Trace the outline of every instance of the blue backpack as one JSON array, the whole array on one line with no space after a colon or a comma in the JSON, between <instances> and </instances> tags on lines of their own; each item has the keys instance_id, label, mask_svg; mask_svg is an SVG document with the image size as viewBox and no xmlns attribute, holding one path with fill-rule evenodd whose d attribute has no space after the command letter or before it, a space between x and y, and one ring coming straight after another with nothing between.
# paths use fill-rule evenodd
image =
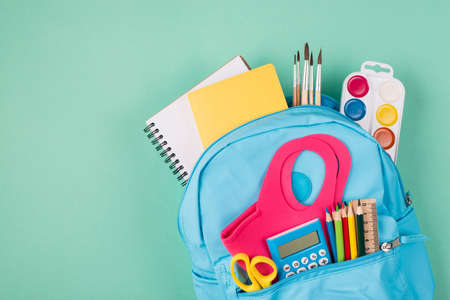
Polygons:
<instances>
[{"instance_id":1,"label":"blue backpack","mask_svg":"<svg viewBox=\"0 0 450 300\"><path fill-rule=\"evenodd\" d=\"M222 137L207 149L199 160L191 176L180 207L178 223L180 235L186 244L192 260L193 268L192 272L194 287L198 299L253 299L257 300L272 299L433 299L434 283L424 243L426 238L422 235L409 197L405 194L399 174L392 160L371 135L345 116L329 108L314 106L300 106L265 116L245 124ZM342 200L347 201L361 198L377 198L379 238L384 250L352 260L320 267L277 282L267 288L253 292L245 292L239 289L233 280L230 271L231 257L219 238L222 230L257 200L268 165L277 149L285 143L296 138L319 133L331 135L343 141L351 153L352 166ZM294 164L294 172L306 174L312 181L312 188L305 193L301 181L298 187L293 180L293 191L300 191L296 196L305 204L311 204L322 183L320 161L313 153L303 152Z\"/></svg>"}]
</instances>

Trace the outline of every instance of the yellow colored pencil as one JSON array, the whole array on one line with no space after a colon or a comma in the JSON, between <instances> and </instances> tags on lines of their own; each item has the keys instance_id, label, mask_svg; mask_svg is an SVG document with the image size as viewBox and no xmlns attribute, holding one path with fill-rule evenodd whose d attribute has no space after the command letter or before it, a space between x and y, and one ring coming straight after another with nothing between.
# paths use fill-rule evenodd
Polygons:
<instances>
[{"instance_id":1,"label":"yellow colored pencil","mask_svg":"<svg viewBox=\"0 0 450 300\"><path fill-rule=\"evenodd\" d=\"M358 257L357 244L356 236L355 219L353 211L351 204L351 200L348 205L348 225L349 233L350 247L351 259L354 259Z\"/></svg>"}]
</instances>

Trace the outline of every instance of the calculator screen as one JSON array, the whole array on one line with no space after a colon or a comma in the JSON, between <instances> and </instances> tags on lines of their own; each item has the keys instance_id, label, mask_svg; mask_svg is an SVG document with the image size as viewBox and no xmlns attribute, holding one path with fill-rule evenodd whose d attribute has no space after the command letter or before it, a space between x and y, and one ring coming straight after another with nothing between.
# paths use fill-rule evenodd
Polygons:
<instances>
[{"instance_id":1,"label":"calculator screen","mask_svg":"<svg viewBox=\"0 0 450 300\"><path fill-rule=\"evenodd\" d=\"M319 238L317 231L313 231L313 232L291 241L282 245L278 246L278 249L280 256L282 259L288 256L298 252L315 245L319 244L320 241Z\"/></svg>"}]
</instances>

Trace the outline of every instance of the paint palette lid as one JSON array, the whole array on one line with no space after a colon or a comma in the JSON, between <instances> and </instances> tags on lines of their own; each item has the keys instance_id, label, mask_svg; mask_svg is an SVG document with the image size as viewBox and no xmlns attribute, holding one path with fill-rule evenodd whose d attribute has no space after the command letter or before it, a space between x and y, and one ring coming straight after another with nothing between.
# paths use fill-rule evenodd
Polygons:
<instances>
[{"instance_id":1,"label":"paint palette lid","mask_svg":"<svg viewBox=\"0 0 450 300\"><path fill-rule=\"evenodd\" d=\"M404 103L405 93L405 89L400 80L394 77L394 70L389 64L372 61L366 61L362 63L359 71L350 74L345 78L342 87L340 111L350 119L358 124L375 138L380 145L391 157L395 162L397 155Z\"/></svg>"}]
</instances>

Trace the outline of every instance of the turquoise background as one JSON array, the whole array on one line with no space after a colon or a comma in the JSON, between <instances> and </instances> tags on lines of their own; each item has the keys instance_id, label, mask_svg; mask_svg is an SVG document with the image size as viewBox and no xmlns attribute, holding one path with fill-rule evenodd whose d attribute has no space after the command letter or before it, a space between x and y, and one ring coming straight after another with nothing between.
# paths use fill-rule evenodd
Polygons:
<instances>
[{"instance_id":1,"label":"turquoise background","mask_svg":"<svg viewBox=\"0 0 450 300\"><path fill-rule=\"evenodd\" d=\"M406 101L398 164L405 185L413 194L414 204L423 232L431 238L427 245L436 282L436 299L449 299L450 266L449 217L450 208L449 177L449 60L450 41L448 35L450 8L449 1L291 1L93 1L1 1L0 9L0 299L194 299L188 254L177 232L177 209L183 192L143 134L144 121L235 55L243 55L252 67L274 63L286 95L290 95L292 54L308 40L315 55L322 47L324 56L323 75L323 92L339 98L343 79L368 59L390 63L406 88Z\"/></svg>"}]
</instances>

